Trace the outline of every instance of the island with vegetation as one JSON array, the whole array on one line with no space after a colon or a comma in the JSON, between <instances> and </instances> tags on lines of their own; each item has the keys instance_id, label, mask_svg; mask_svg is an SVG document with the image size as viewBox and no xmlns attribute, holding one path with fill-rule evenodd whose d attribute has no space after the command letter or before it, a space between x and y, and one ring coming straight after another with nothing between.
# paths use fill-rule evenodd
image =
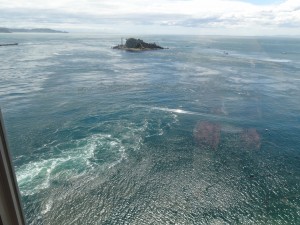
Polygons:
<instances>
[{"instance_id":1,"label":"island with vegetation","mask_svg":"<svg viewBox=\"0 0 300 225\"><path fill-rule=\"evenodd\" d=\"M147 43L140 39L130 38L128 39L126 39L126 43L125 44L121 43L122 44L113 47L113 49L117 49L129 51L140 51L153 50L166 49L160 46L155 43ZM122 40L121 42L123 42Z\"/></svg>"},{"instance_id":2,"label":"island with vegetation","mask_svg":"<svg viewBox=\"0 0 300 225\"><path fill-rule=\"evenodd\" d=\"M55 30L47 28L37 28L33 29L17 28L10 28L0 27L0 33L20 33L18 32L23 33L69 33L65 31L63 31Z\"/></svg>"}]
</instances>

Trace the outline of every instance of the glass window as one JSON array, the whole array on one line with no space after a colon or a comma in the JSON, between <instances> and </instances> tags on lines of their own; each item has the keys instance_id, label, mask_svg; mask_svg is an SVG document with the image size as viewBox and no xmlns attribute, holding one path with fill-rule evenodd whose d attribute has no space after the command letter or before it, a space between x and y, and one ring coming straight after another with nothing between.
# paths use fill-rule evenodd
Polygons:
<instances>
[{"instance_id":1,"label":"glass window","mask_svg":"<svg viewBox=\"0 0 300 225\"><path fill-rule=\"evenodd\" d=\"M300 166L299 162L300 106L300 32L300 2L291 0L245 1L214 0L208 1L189 0L135 1L77 1L67 0L38 2L34 1L14 1L2 0L0 4L1 24L6 28L0 28L0 101L27 223L32 225L51 224L299 224L300 210Z\"/></svg>"}]
</instances>

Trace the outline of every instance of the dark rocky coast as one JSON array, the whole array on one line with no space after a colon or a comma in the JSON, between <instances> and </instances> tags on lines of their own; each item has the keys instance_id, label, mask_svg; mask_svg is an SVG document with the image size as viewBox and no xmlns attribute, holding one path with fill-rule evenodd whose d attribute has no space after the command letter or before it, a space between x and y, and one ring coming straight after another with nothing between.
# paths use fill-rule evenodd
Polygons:
<instances>
[{"instance_id":1,"label":"dark rocky coast","mask_svg":"<svg viewBox=\"0 0 300 225\"><path fill-rule=\"evenodd\" d=\"M121 44L113 47L113 49L117 49L131 51L142 51L153 50L166 49L160 46L155 43L149 43L145 42L142 40L140 39L130 38L128 39L127 39L125 44Z\"/></svg>"}]
</instances>

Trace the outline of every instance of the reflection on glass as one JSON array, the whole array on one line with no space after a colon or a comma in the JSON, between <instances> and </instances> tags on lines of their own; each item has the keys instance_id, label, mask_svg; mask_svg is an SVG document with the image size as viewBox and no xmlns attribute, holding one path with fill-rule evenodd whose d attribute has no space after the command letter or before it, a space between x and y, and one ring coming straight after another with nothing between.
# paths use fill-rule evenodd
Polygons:
<instances>
[{"instance_id":1,"label":"reflection on glass","mask_svg":"<svg viewBox=\"0 0 300 225\"><path fill-rule=\"evenodd\" d=\"M0 39L19 45L1 47L0 54L1 63L0 100L4 116L27 221L30 225L51 224L283 224L298 224L300 204L299 124L300 100L300 39L295 37L246 37L163 35L136 36L147 42L156 43L169 49L143 52L130 52L112 49L125 35L104 35L75 33L61 34L45 34L12 33L0 35Z\"/></svg>"}]
</instances>

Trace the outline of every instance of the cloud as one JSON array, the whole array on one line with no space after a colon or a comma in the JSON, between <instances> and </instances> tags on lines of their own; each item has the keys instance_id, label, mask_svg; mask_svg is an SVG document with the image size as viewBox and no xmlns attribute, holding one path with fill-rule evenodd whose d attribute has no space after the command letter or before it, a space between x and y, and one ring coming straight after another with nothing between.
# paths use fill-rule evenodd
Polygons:
<instances>
[{"instance_id":1,"label":"cloud","mask_svg":"<svg viewBox=\"0 0 300 225\"><path fill-rule=\"evenodd\" d=\"M50 25L53 27L76 27L80 28L85 27L110 27L111 30L119 30L125 27L146 26L159 27L172 30L171 27L176 27L179 31L185 28L189 29L210 28L215 30L222 29L245 29L254 30L258 28L275 29L279 30L283 28L300 28L300 0L287 0L281 3L264 5L257 5L236 0L211 0L207 1L193 0L161 0L157 1L149 0L103 0L99 1L95 0L86 1L80 0L53 0L49 1L31 0L0 0L0 23L4 26L14 27L18 26L37 27Z\"/></svg>"}]
</instances>

